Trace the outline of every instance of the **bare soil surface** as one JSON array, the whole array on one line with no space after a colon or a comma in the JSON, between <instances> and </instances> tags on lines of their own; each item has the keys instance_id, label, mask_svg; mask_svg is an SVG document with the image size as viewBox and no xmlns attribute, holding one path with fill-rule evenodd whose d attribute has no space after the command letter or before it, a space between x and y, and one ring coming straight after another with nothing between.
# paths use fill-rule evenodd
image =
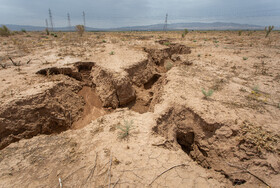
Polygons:
<instances>
[{"instance_id":1,"label":"bare soil surface","mask_svg":"<svg viewBox=\"0 0 280 188\"><path fill-rule=\"evenodd\" d=\"M75 33L57 33L57 37L34 32L6 37L1 37L0 64L0 187L78 187L280 187L280 123L280 32L274 31L267 39L264 32L243 31L240 37L237 31L199 31L188 33L183 39L180 32L133 32L87 33L82 37Z\"/></svg>"}]
</instances>

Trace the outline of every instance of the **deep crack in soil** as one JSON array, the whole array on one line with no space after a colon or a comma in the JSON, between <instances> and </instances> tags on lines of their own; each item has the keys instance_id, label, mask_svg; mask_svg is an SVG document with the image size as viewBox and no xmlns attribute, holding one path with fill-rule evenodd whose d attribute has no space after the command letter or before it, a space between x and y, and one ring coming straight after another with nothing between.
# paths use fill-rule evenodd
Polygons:
<instances>
[{"instance_id":1,"label":"deep crack in soil","mask_svg":"<svg viewBox=\"0 0 280 188\"><path fill-rule=\"evenodd\" d=\"M144 113L149 111L153 111L153 107L156 103L154 99L154 91L159 91L163 86L156 82L162 83L161 78L166 71L163 66L163 61L170 60L175 64L180 62L173 62L172 57L175 54L186 54L190 53L190 48L177 44L170 44L170 46L163 49L144 49L147 54L147 59L129 67L125 67L123 72L118 73L99 66L93 62L77 62L71 67L53 67L41 69L35 73L45 76L50 80L55 79L60 80L49 85L48 89L40 91L36 94L12 101L12 102L0 111L1 135L0 150L12 143L18 141L23 138L30 138L39 134L46 134L59 133L71 128L76 129L84 127L92 121L106 114L111 113L114 109L119 108L127 107L132 110L140 113Z\"/></svg>"},{"instance_id":2,"label":"deep crack in soil","mask_svg":"<svg viewBox=\"0 0 280 188\"><path fill-rule=\"evenodd\" d=\"M255 178L259 183L263 183L259 179L248 170L253 169L254 171L258 163L262 163L265 164L266 159L259 156L259 153L250 153L250 155L246 155L246 151L251 150L251 146L248 146L248 150L244 150L239 147L240 142L239 142L241 134L237 131L224 124L214 123L208 123L192 110L182 106L170 108L157 119L157 125L153 129L154 132L163 136L167 139L162 146L168 149L181 149L202 167L213 170L220 173L231 182L233 186L244 184L252 178ZM276 174L269 166L262 165L260 170L269 173ZM246 156L246 160L236 160L236 156ZM228 165L233 164L235 165Z\"/></svg>"}]
</instances>

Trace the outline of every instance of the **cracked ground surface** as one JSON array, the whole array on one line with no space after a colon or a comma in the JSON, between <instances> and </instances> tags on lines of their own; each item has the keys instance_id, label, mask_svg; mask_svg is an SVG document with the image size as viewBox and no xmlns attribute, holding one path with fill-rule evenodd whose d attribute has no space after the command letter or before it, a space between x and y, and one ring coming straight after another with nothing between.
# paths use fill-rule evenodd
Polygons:
<instances>
[{"instance_id":1,"label":"cracked ground surface","mask_svg":"<svg viewBox=\"0 0 280 188\"><path fill-rule=\"evenodd\" d=\"M65 187L129 187L279 187L280 182L279 109L280 94L279 79L279 33L273 33L266 40L263 32L256 32L251 35L239 37L237 32L223 32L190 32L183 40L178 32L159 33L150 32L114 33L87 33L81 39L73 33L59 33L57 38L46 38L40 33L32 33L32 38L19 35L3 38L5 44L0 53L2 61L8 66L0 70L1 93L0 124L1 142L9 131L14 131L7 137L13 140L0 151L0 187L59 187L59 178ZM51 67L67 67L57 75L48 74L40 75L35 73ZM92 69L87 72L80 72L79 68L75 68L76 62L93 62ZM119 127L124 125L126 121L132 123L128 136L124 139L119 138L121 131ZM191 48L191 53L181 54L172 52L177 44ZM201 92L202 88L214 91L213 96L205 98ZM119 107L121 95L125 102L135 99L134 103ZM16 62L21 61L21 67L13 66L9 61L8 56L12 57ZM69 75L67 70L81 77L82 81L77 80ZM92 73L103 72L105 76L96 78ZM104 107L104 102L121 108ZM172 63L172 67L167 69L165 65ZM128 88L130 92L121 92ZM121 89L113 86L119 84ZM31 59L30 63L24 63Z\"/></svg>"},{"instance_id":2,"label":"cracked ground surface","mask_svg":"<svg viewBox=\"0 0 280 188\"><path fill-rule=\"evenodd\" d=\"M208 173L206 169L196 165L192 159L182 151L170 151L160 147L152 146L163 142L163 138L152 135L150 130L155 123L153 120L152 113L139 114L123 109L108 116L107 115L90 124L84 128L76 131L68 131L55 136L40 136L27 140L23 140L16 144L12 144L1 152L1 157L5 156L1 161L1 185L13 187L21 186L26 187L55 187L60 177L65 187L102 187L108 185L108 173L110 165L110 160L112 161L110 174L112 185L118 180L118 186L141 187L148 186L160 173L169 168L176 165L185 164L186 166L176 168L164 174L153 182L152 187L203 187L207 186L212 187L222 187L224 184L214 179L222 175ZM130 135L127 140L119 140L117 132L119 131L116 127L125 120L133 120L133 128ZM10 161L17 165L12 167ZM35 177L34 174L40 175Z\"/></svg>"}]
</instances>

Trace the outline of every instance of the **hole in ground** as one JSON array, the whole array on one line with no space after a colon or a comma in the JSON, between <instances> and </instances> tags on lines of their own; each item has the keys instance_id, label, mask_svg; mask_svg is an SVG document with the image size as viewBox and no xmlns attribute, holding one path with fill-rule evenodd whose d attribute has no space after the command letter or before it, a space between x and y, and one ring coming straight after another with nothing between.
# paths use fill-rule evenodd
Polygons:
<instances>
[{"instance_id":1,"label":"hole in ground","mask_svg":"<svg viewBox=\"0 0 280 188\"><path fill-rule=\"evenodd\" d=\"M71 68L65 67L67 68L63 68L51 67L52 68L47 68L39 70L36 74L40 74L46 76L62 74L70 77L75 79L79 81L82 81L82 75L78 72L74 72Z\"/></svg>"},{"instance_id":2,"label":"hole in ground","mask_svg":"<svg viewBox=\"0 0 280 188\"><path fill-rule=\"evenodd\" d=\"M193 151L194 138L195 136L194 132L191 131L186 133L181 132L177 132L176 138L178 143L182 148L182 150L188 154L189 155L191 151Z\"/></svg>"},{"instance_id":3,"label":"hole in ground","mask_svg":"<svg viewBox=\"0 0 280 188\"><path fill-rule=\"evenodd\" d=\"M148 82L147 82L140 87L135 86L134 88L136 92L136 96L135 100L131 102L124 106L125 107L127 107L132 110L141 114L148 112L150 109L151 103L153 99L154 94L153 90L156 88L153 88L161 76L160 74L154 74Z\"/></svg>"},{"instance_id":4,"label":"hole in ground","mask_svg":"<svg viewBox=\"0 0 280 188\"><path fill-rule=\"evenodd\" d=\"M146 83L144 84L144 88L147 89L151 89L152 87L158 80L158 79L162 76L158 74L154 74L152 78Z\"/></svg>"},{"instance_id":5,"label":"hole in ground","mask_svg":"<svg viewBox=\"0 0 280 188\"><path fill-rule=\"evenodd\" d=\"M177 142L181 147L183 151L189 155L192 159L205 168L210 169L211 167L207 160L208 155L207 152L200 147L198 142L195 141L195 134L193 130L178 130L176 133L176 138Z\"/></svg>"},{"instance_id":6,"label":"hole in ground","mask_svg":"<svg viewBox=\"0 0 280 188\"><path fill-rule=\"evenodd\" d=\"M246 183L246 180L242 179L234 179L232 182L234 186L237 185L241 185Z\"/></svg>"},{"instance_id":7,"label":"hole in ground","mask_svg":"<svg viewBox=\"0 0 280 188\"><path fill-rule=\"evenodd\" d=\"M91 86L93 85L92 80L92 78L90 74L92 69L92 67L96 64L93 62L78 62L73 65L78 69L78 71L81 75L83 81L85 85L92 87Z\"/></svg>"},{"instance_id":8,"label":"hole in ground","mask_svg":"<svg viewBox=\"0 0 280 188\"><path fill-rule=\"evenodd\" d=\"M79 72L84 71L91 71L92 67L96 64L93 62L78 62L74 64L75 68L76 66Z\"/></svg>"},{"instance_id":9,"label":"hole in ground","mask_svg":"<svg viewBox=\"0 0 280 188\"><path fill-rule=\"evenodd\" d=\"M195 134L193 130L189 129L191 130L178 130L176 133L176 137L177 143L181 146L182 150L186 153L195 161L204 168L211 169L211 166L209 162L208 161L208 155L206 151L201 148L199 144L196 140L197 139ZM246 180L237 178L234 178L222 170L214 170L218 172L219 172L223 175L229 180L230 180L233 186L241 185L246 183Z\"/></svg>"}]
</instances>

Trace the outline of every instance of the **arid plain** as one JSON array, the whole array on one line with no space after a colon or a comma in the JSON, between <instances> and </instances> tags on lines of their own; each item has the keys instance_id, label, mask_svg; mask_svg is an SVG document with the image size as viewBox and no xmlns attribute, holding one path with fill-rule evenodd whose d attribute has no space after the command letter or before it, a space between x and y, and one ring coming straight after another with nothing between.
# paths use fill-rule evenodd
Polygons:
<instances>
[{"instance_id":1,"label":"arid plain","mask_svg":"<svg viewBox=\"0 0 280 188\"><path fill-rule=\"evenodd\" d=\"M44 32L20 32L8 37L0 37L0 98L0 187L78 187L225 187L280 187L280 31L273 31L266 39L264 31L190 31L182 38L182 30L168 32L85 32L82 37L75 32L56 32L48 35Z\"/></svg>"}]
</instances>

